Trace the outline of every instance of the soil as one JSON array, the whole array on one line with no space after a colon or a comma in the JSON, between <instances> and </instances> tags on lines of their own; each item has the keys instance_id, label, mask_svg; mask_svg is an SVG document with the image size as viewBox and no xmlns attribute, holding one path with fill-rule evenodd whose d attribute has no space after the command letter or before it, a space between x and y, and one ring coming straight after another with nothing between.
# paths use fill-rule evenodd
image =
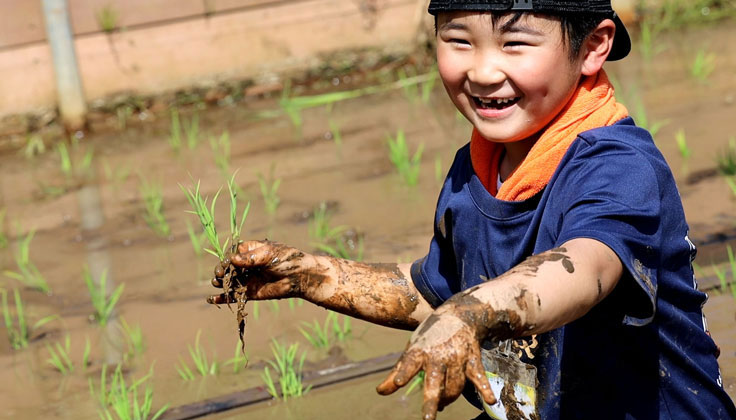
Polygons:
<instances>
[{"instance_id":1,"label":"soil","mask_svg":"<svg viewBox=\"0 0 736 420\"><path fill-rule=\"evenodd\" d=\"M188 350L199 330L208 356L223 362L231 357L239 343L232 312L206 304L205 297L215 292L210 283L215 258L207 254L195 256L185 225L196 221L178 184L191 185L191 178L202 181L202 191L211 197L227 181L216 165L207 137L229 132L231 143L230 173L240 167L236 180L252 204L242 238L272 239L309 251L314 250L305 217L323 201L336 203L331 224L348 226L365 240L365 261L408 262L425 255L432 231L434 206L440 184L435 175L436 164L446 172L457 148L469 141L470 126L457 114L438 82L426 103L401 90L366 96L303 111L303 127L294 127L287 115L263 119L264 111L279 110L277 99L266 97L225 106L182 111L183 120L198 112L201 143L176 155L168 144L170 125L166 111L124 130L102 130L83 137L76 155L93 146L92 176L64 180L55 150L27 159L17 150L0 154L0 207L7 210L4 229L12 238L35 229L30 256L53 289L50 296L24 288L21 292L30 324L49 314L62 317L34 331L28 349L12 351L3 328L0 334L0 417L13 419L58 418L97 418L97 404L89 394L87 378L98 380L102 364L122 361L125 350L119 320L141 326L147 347L144 354L127 362L127 373L138 379L153 365L154 407L185 404L261 384L262 361L271 359L271 339L286 344L297 342L307 353L306 370L328 357L327 350L312 349L299 330L302 322L323 321L327 312L310 304L286 301L248 305L247 351L250 366L236 375L229 364L217 375L183 382L175 368L183 360L192 366ZM665 122L655 139L676 176L691 231L689 236L697 246L736 226L736 198L722 176L690 176L713 171L717 155L736 134L736 21L727 21L710 27L679 30L661 37L665 49L649 61L639 56L636 47L629 58L606 66L622 87L617 93L638 120L634 95L646 106L648 123ZM404 418L420 415L421 393L378 398L374 389L383 374L308 393L305 397L213 417L292 418ZM712 288L705 310L713 337L723 350L719 360L726 392L736 398L736 298ZM351 338L339 344L348 360L360 360L404 349L410 333L353 321ZM109 287L126 284L113 321L103 329L89 320L93 310L81 275L86 265L95 274L107 269ZM425 144L418 186L405 187L389 162L386 137L403 128L411 151ZM167 237L157 236L144 220L144 205L139 191L140 177L161 182L166 219L173 232ZM63 340L69 334L75 371L64 377L46 362L49 356L46 346ZM267 214L257 178L273 169L282 182L278 192L281 203L273 217ZM716 54L715 69L705 82L697 81L688 71L699 49ZM477 411L461 400L446 408L438 418L472 418ZM726 259L725 243L695 261L703 270ZM683 129L693 154L685 160L679 153L674 133ZM0 268L16 270L11 249L0 250ZM80 366L86 337L90 340L92 364L85 370ZM227 203L221 198L216 220L227 221ZM8 291L19 286L13 279L1 277L0 286ZM334 126L340 128L341 146L336 146Z\"/></svg>"}]
</instances>

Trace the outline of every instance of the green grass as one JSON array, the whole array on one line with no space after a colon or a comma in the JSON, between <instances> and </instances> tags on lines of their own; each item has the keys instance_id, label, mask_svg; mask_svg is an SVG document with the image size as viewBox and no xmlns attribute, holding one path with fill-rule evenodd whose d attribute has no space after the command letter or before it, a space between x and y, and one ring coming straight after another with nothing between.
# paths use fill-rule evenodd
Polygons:
<instances>
[{"instance_id":1,"label":"green grass","mask_svg":"<svg viewBox=\"0 0 736 420\"><path fill-rule=\"evenodd\" d=\"M142 355L145 351L146 347L145 342L140 324L132 327L127 323L125 319L121 319L121 324L123 328L124 338L127 345L127 350L124 356L124 360L132 360Z\"/></svg>"},{"instance_id":2,"label":"green grass","mask_svg":"<svg viewBox=\"0 0 736 420\"><path fill-rule=\"evenodd\" d=\"M238 373L247 365L248 361L248 357L243 352L241 343L237 340L235 347L234 356L230 359L227 360L224 364L225 366L232 365L234 374Z\"/></svg>"},{"instance_id":3,"label":"green grass","mask_svg":"<svg viewBox=\"0 0 736 420\"><path fill-rule=\"evenodd\" d=\"M308 392L311 386L305 386L302 381L303 366L306 356L306 352L302 352L301 356L297 359L298 343L291 344L288 348L273 340L271 347L274 356L274 360L266 361L270 366L265 367L262 376L264 382L269 393L276 399L282 398L286 400L293 397L299 397ZM271 375L270 368L273 368L274 372L275 378ZM278 382L278 390L275 382Z\"/></svg>"},{"instance_id":4,"label":"green grass","mask_svg":"<svg viewBox=\"0 0 736 420\"><path fill-rule=\"evenodd\" d=\"M11 314L7 299L7 293L5 289L0 289L0 295L5 326L11 347L16 350L22 349L28 346L30 338L30 332L39 328L52 320L58 319L58 315L53 315L47 316L34 323L30 330L28 327L28 322L26 318L24 306L18 290L16 289L13 290L15 306L15 319Z\"/></svg>"},{"instance_id":5,"label":"green grass","mask_svg":"<svg viewBox=\"0 0 736 420\"><path fill-rule=\"evenodd\" d=\"M167 237L171 234L171 230L164 213L164 201L162 188L161 184L147 179L140 175L139 193L144 204L144 212L143 217L145 221L158 236Z\"/></svg>"},{"instance_id":6,"label":"green grass","mask_svg":"<svg viewBox=\"0 0 736 420\"><path fill-rule=\"evenodd\" d=\"M99 389L95 390L91 377L89 381L90 393L100 404L99 415L102 420L157 420L168 408L168 403L153 414L153 387L149 380L153 377L153 366L145 376L127 385L121 365L117 365L108 386L107 382L106 365L104 365L101 374Z\"/></svg>"},{"instance_id":7,"label":"green grass","mask_svg":"<svg viewBox=\"0 0 736 420\"><path fill-rule=\"evenodd\" d=\"M684 129L679 129L675 134L675 138L679 153L681 158L685 160L689 159L692 155L692 149L688 146Z\"/></svg>"},{"instance_id":8,"label":"green grass","mask_svg":"<svg viewBox=\"0 0 736 420\"><path fill-rule=\"evenodd\" d=\"M736 137L730 137L728 144L724 150L718 154L717 159L717 167L720 174L724 176L732 176L736 175ZM0 217L0 223L2 218Z\"/></svg>"},{"instance_id":9,"label":"green grass","mask_svg":"<svg viewBox=\"0 0 736 420\"><path fill-rule=\"evenodd\" d=\"M333 227L330 222L333 213L327 208L327 203L323 201L316 207L315 207L309 220L308 229L308 234L311 241L318 244L326 244L338 238L348 227L342 225Z\"/></svg>"},{"instance_id":10,"label":"green grass","mask_svg":"<svg viewBox=\"0 0 736 420\"><path fill-rule=\"evenodd\" d=\"M216 361L214 355L211 362L209 359L204 348L201 346L200 341L201 330L198 330L195 339L194 346L188 345L188 350L196 371L202 377L210 375L216 376L219 372L220 363ZM176 367L176 369L182 379L187 380L193 380L196 375L190 368L183 359L180 358L180 362Z\"/></svg>"},{"instance_id":11,"label":"green grass","mask_svg":"<svg viewBox=\"0 0 736 420\"><path fill-rule=\"evenodd\" d=\"M389 158L406 185L411 186L415 186L418 182L422 154L424 145L420 144L414 154L410 155L409 147L406 141L404 132L400 128L395 137L388 136L387 140L389 148Z\"/></svg>"},{"instance_id":12,"label":"green grass","mask_svg":"<svg viewBox=\"0 0 736 420\"><path fill-rule=\"evenodd\" d=\"M702 83L707 83L710 76L715 69L715 64L716 56L712 53L706 53L706 51L701 49L697 53L690 67L690 73L693 78Z\"/></svg>"},{"instance_id":13,"label":"green grass","mask_svg":"<svg viewBox=\"0 0 736 420\"><path fill-rule=\"evenodd\" d=\"M43 276L30 258L30 244L36 231L31 230L27 235L17 242L17 247L14 256L14 258L18 271L5 270L3 275L17 280L25 286L46 294L51 294L51 289Z\"/></svg>"},{"instance_id":14,"label":"green grass","mask_svg":"<svg viewBox=\"0 0 736 420\"><path fill-rule=\"evenodd\" d=\"M100 8L95 15L96 20L98 25L102 31L106 33L110 33L114 31L118 28L119 20L118 22L119 17L117 12L112 6L108 4Z\"/></svg>"},{"instance_id":15,"label":"green grass","mask_svg":"<svg viewBox=\"0 0 736 420\"><path fill-rule=\"evenodd\" d=\"M278 195L278 190L281 183L281 179L274 176L275 167L273 164L270 169L269 176L267 179L260 173L257 174L258 181L266 212L271 216L274 216L281 201Z\"/></svg>"},{"instance_id":16,"label":"green grass","mask_svg":"<svg viewBox=\"0 0 736 420\"><path fill-rule=\"evenodd\" d=\"M120 284L108 297L107 290L107 270L102 272L98 281L94 280L87 266L83 272L83 277L87 287L94 310L92 318L102 327L106 326L110 318L113 314L114 309L124 290L124 284Z\"/></svg>"},{"instance_id":17,"label":"green grass","mask_svg":"<svg viewBox=\"0 0 736 420\"><path fill-rule=\"evenodd\" d=\"M231 149L231 145L230 136L228 131L224 131L219 137L210 136L209 141L214 157L216 167L224 174L229 173L230 169Z\"/></svg>"},{"instance_id":18,"label":"green grass","mask_svg":"<svg viewBox=\"0 0 736 420\"><path fill-rule=\"evenodd\" d=\"M46 344L47 351L49 352L50 357L46 360L48 364L52 365L55 369L64 375L74 372L74 365L70 357L71 349L71 340L69 335L67 333L63 345L57 341L53 346Z\"/></svg>"}]
</instances>

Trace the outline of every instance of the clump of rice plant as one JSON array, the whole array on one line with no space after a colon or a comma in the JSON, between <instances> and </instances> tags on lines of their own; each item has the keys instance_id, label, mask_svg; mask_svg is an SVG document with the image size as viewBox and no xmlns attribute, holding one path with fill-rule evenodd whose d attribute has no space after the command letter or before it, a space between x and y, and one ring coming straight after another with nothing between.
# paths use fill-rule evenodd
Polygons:
<instances>
[{"instance_id":1,"label":"clump of rice plant","mask_svg":"<svg viewBox=\"0 0 736 420\"><path fill-rule=\"evenodd\" d=\"M0 295L5 326L11 347L16 350L22 349L27 347L29 343L31 331L38 329L47 323L58 318L57 315L46 316L33 324L29 330L28 326L28 322L26 318L24 307L19 291L15 288L13 291L15 306L15 319L11 314L7 299L7 293L5 289L0 289Z\"/></svg>"},{"instance_id":2,"label":"clump of rice plant","mask_svg":"<svg viewBox=\"0 0 736 420\"><path fill-rule=\"evenodd\" d=\"M97 281L95 281L87 266L83 272L83 277L89 293L94 310L94 313L90 316L94 320L102 327L106 326L113 313L114 309L124 290L124 284L120 284L108 298L107 291L107 270L104 270Z\"/></svg>"},{"instance_id":3,"label":"clump of rice plant","mask_svg":"<svg viewBox=\"0 0 736 420\"><path fill-rule=\"evenodd\" d=\"M190 222L187 220L185 223L187 228L187 232L194 251L197 256L202 256L205 242L207 240L205 232L197 233L194 229Z\"/></svg>"},{"instance_id":4,"label":"clump of rice plant","mask_svg":"<svg viewBox=\"0 0 736 420\"><path fill-rule=\"evenodd\" d=\"M28 134L26 137L26 143L23 149L23 154L27 159L31 159L36 156L43 154L46 150L46 146L44 142L42 137L38 134Z\"/></svg>"},{"instance_id":5,"label":"clump of rice plant","mask_svg":"<svg viewBox=\"0 0 736 420\"><path fill-rule=\"evenodd\" d=\"M424 145L420 144L414 154L410 156L409 148L403 130L400 129L395 137L388 136L389 157L402 179L408 186L415 186L418 181L422 153Z\"/></svg>"},{"instance_id":6,"label":"clump of rice plant","mask_svg":"<svg viewBox=\"0 0 736 420\"><path fill-rule=\"evenodd\" d=\"M727 252L729 260L729 264L731 271L731 278L732 276L730 283L727 279L727 273L715 265L712 266L715 274L719 280L720 286L720 291L723 293L729 291L736 300L736 258L733 251L732 247L729 245L727 245Z\"/></svg>"},{"instance_id":7,"label":"clump of rice plant","mask_svg":"<svg viewBox=\"0 0 736 420\"><path fill-rule=\"evenodd\" d=\"M224 174L229 173L230 169L231 147L230 136L228 131L224 131L219 137L210 136L209 140L214 156L216 167Z\"/></svg>"},{"instance_id":8,"label":"clump of rice plant","mask_svg":"<svg viewBox=\"0 0 736 420\"><path fill-rule=\"evenodd\" d=\"M125 361L137 358L143 354L146 348L145 342L140 324L132 327L127 323L125 319L121 319L124 336L127 346L127 350L124 356Z\"/></svg>"},{"instance_id":9,"label":"clump of rice plant","mask_svg":"<svg viewBox=\"0 0 736 420\"><path fill-rule=\"evenodd\" d=\"M71 340L69 335L67 333L63 345L58 342L54 343L54 346L46 345L47 350L50 356L47 360L47 363L53 366L57 370L64 375L68 374L74 371L74 365L70 357L71 351Z\"/></svg>"},{"instance_id":10,"label":"clump of rice plant","mask_svg":"<svg viewBox=\"0 0 736 420\"><path fill-rule=\"evenodd\" d=\"M62 141L58 142L56 149L59 157L60 169L68 184L85 178L89 178L92 174L92 166L94 155L94 149L91 147L87 147L83 150L77 138L72 136L70 142L70 146L67 146L66 142ZM81 153L81 159L79 156Z\"/></svg>"},{"instance_id":11,"label":"clump of rice plant","mask_svg":"<svg viewBox=\"0 0 736 420\"><path fill-rule=\"evenodd\" d=\"M709 77L715 69L715 54L711 53L706 53L706 51L701 49L697 53L690 67L690 73L693 78L702 83L707 83Z\"/></svg>"},{"instance_id":12,"label":"clump of rice plant","mask_svg":"<svg viewBox=\"0 0 736 420\"><path fill-rule=\"evenodd\" d=\"M220 363L215 360L210 361L207 356L206 352L200 343L201 330L198 330L195 339L194 347L187 345L191 359L194 364L196 370L200 376L217 375L219 372ZM195 379L195 374L189 367L184 360L180 358L180 362L176 367L176 369L182 379L187 381Z\"/></svg>"},{"instance_id":13,"label":"clump of rice plant","mask_svg":"<svg viewBox=\"0 0 736 420\"><path fill-rule=\"evenodd\" d=\"M303 328L300 327L299 330L302 334L310 343L314 348L329 348L334 339L340 342L344 341L352 335L352 330L350 318L343 315L343 321L341 325L338 319L338 315L333 311L329 311L322 325L315 319L311 324L307 322L302 322Z\"/></svg>"},{"instance_id":14,"label":"clump of rice plant","mask_svg":"<svg viewBox=\"0 0 736 420\"><path fill-rule=\"evenodd\" d=\"M348 227L342 225L333 227L331 226L330 221L332 214L328 208L327 203L323 201L313 210L312 215L309 220L308 233L311 240L315 243L327 243L339 237Z\"/></svg>"},{"instance_id":15,"label":"clump of rice plant","mask_svg":"<svg viewBox=\"0 0 736 420\"><path fill-rule=\"evenodd\" d=\"M726 148L717 156L717 167L720 174L724 176L732 176L736 175L736 137L731 137ZM0 213L0 223L2 218Z\"/></svg>"},{"instance_id":16,"label":"clump of rice plant","mask_svg":"<svg viewBox=\"0 0 736 420\"><path fill-rule=\"evenodd\" d=\"M198 216L201 225L204 233L212 249L205 249L203 250L215 256L222 261L225 257L224 249L227 247L227 241L221 245L214 220L216 202L221 190L218 190L208 207L207 198L201 196L200 189L200 182L198 181L193 191L190 189L186 189L180 185L180 187L185 193L190 204L195 210L189 212Z\"/></svg>"},{"instance_id":17,"label":"clump of rice plant","mask_svg":"<svg viewBox=\"0 0 736 420\"><path fill-rule=\"evenodd\" d=\"M686 160L690 158L692 154L692 149L688 146L685 133L683 129L679 129L675 134L675 138L679 153L682 159Z\"/></svg>"},{"instance_id":18,"label":"clump of rice plant","mask_svg":"<svg viewBox=\"0 0 736 420\"><path fill-rule=\"evenodd\" d=\"M163 237L167 237L172 233L164 214L164 202L162 188L160 183L149 181L140 174L140 182L139 191L143 201L145 210L143 217L146 222L156 234Z\"/></svg>"},{"instance_id":19,"label":"clump of rice plant","mask_svg":"<svg viewBox=\"0 0 736 420\"><path fill-rule=\"evenodd\" d=\"M46 294L51 294L51 289L43 276L30 258L30 245L36 230L31 230L27 235L17 242L17 246L14 258L18 271L5 270L3 275L17 280L27 287L34 289Z\"/></svg>"},{"instance_id":20,"label":"clump of rice plant","mask_svg":"<svg viewBox=\"0 0 736 420\"><path fill-rule=\"evenodd\" d=\"M5 225L4 221L6 213L6 209L2 208L1 210L0 208L0 249L4 249L8 246L9 242L8 238L5 232Z\"/></svg>"},{"instance_id":21,"label":"clump of rice plant","mask_svg":"<svg viewBox=\"0 0 736 420\"><path fill-rule=\"evenodd\" d=\"M311 386L305 386L302 381L303 367L307 352L303 352L297 361L298 343L291 344L288 348L273 340L271 347L274 359L266 362L270 365L265 367L262 376L267 389L274 399L282 398L285 400L292 397L300 397L311 389ZM274 369L276 378L272 377L269 366ZM276 388L275 381L278 381L279 389Z\"/></svg>"},{"instance_id":22,"label":"clump of rice plant","mask_svg":"<svg viewBox=\"0 0 736 420\"><path fill-rule=\"evenodd\" d=\"M98 25L102 31L109 34L117 29L119 24L118 19L119 17L117 11L110 5L104 5L95 15Z\"/></svg>"},{"instance_id":23,"label":"clump of rice plant","mask_svg":"<svg viewBox=\"0 0 736 420\"><path fill-rule=\"evenodd\" d=\"M240 372L248 363L248 356L244 353L240 342L236 342L234 354L232 358L227 360L223 365L233 365L233 373L236 374Z\"/></svg>"},{"instance_id":24,"label":"clump of rice plant","mask_svg":"<svg viewBox=\"0 0 736 420\"><path fill-rule=\"evenodd\" d=\"M260 189L264 202L266 212L271 216L275 215L277 209L281 201L278 195L278 190L281 183L281 178L274 178L274 172L275 168L272 164L270 170L268 179L264 177L261 173L257 174Z\"/></svg>"},{"instance_id":25,"label":"clump of rice plant","mask_svg":"<svg viewBox=\"0 0 736 420\"><path fill-rule=\"evenodd\" d=\"M316 243L314 245L318 250L336 258L347 259L357 261L362 261L364 250L364 241L362 235L357 235L357 239L351 238L346 238L342 236L338 237L331 243Z\"/></svg>"},{"instance_id":26,"label":"clump of rice plant","mask_svg":"<svg viewBox=\"0 0 736 420\"><path fill-rule=\"evenodd\" d=\"M117 365L108 385L107 378L107 366L103 365L100 381L99 389L96 390L90 377L89 382L90 393L98 402L100 406L99 411L100 418L104 420L157 420L168 408L168 403L153 414L153 386L149 381L153 375L153 365L145 376L127 385L121 365ZM142 387L145 382L145 388Z\"/></svg>"}]
</instances>

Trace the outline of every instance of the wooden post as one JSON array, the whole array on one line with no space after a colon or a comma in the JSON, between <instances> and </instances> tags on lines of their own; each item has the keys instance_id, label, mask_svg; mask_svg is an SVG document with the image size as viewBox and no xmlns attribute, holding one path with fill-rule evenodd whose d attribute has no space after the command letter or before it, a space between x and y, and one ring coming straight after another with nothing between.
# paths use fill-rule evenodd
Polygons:
<instances>
[{"instance_id":1,"label":"wooden post","mask_svg":"<svg viewBox=\"0 0 736 420\"><path fill-rule=\"evenodd\" d=\"M42 0L44 17L46 25L47 39L52 53L59 110L63 125L69 131L76 131L84 128L86 120L86 102L84 96L76 58L73 35L69 19L67 0Z\"/></svg>"}]
</instances>

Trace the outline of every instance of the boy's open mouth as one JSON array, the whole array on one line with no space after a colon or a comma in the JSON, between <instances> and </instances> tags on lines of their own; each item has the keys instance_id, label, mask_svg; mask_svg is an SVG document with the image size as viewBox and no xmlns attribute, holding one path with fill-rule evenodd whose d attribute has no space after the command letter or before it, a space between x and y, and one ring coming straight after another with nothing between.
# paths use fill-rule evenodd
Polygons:
<instances>
[{"instance_id":1,"label":"boy's open mouth","mask_svg":"<svg viewBox=\"0 0 736 420\"><path fill-rule=\"evenodd\" d=\"M472 97L477 107L483 109L496 109L498 110L507 108L517 103L520 99L520 97L508 98L493 98L485 99L487 98Z\"/></svg>"}]
</instances>

